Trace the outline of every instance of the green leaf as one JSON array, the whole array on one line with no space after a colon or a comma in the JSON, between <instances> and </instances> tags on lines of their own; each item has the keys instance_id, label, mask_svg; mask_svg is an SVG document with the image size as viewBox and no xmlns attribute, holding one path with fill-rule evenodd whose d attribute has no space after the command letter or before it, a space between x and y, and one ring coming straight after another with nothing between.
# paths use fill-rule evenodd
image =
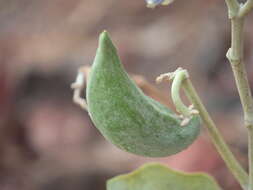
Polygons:
<instances>
[{"instance_id":1,"label":"green leaf","mask_svg":"<svg viewBox=\"0 0 253 190\"><path fill-rule=\"evenodd\" d=\"M175 171L167 167L157 163L150 163L152 164L147 164L143 166L135 171L129 174L119 176L108 180L107 185L107 190L204 190L221 190L221 189L214 179L206 174L202 173L198 173L190 174Z\"/></svg>"}]
</instances>

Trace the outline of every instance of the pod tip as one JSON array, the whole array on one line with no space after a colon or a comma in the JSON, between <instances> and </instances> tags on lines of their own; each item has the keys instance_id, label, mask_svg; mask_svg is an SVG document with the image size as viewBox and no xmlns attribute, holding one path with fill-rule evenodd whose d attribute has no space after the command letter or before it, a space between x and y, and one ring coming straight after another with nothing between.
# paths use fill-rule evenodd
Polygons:
<instances>
[{"instance_id":1,"label":"pod tip","mask_svg":"<svg viewBox=\"0 0 253 190\"><path fill-rule=\"evenodd\" d=\"M101 31L100 37L99 37L101 42L105 40L111 39L110 38L108 33L105 29L102 33Z\"/></svg>"},{"instance_id":2,"label":"pod tip","mask_svg":"<svg viewBox=\"0 0 253 190\"><path fill-rule=\"evenodd\" d=\"M99 44L100 48L105 48L105 49L113 47L113 44L108 32L105 30L100 34L99 40Z\"/></svg>"}]
</instances>

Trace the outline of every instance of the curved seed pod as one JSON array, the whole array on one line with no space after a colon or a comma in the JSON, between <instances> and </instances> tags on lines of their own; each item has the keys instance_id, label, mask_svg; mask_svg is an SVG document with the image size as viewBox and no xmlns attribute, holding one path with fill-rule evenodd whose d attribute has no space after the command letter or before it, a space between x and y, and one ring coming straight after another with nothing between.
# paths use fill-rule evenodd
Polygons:
<instances>
[{"instance_id":1,"label":"curved seed pod","mask_svg":"<svg viewBox=\"0 0 253 190\"><path fill-rule=\"evenodd\" d=\"M181 121L179 117L166 107L158 102L145 95L134 83L128 76L120 62L116 49L105 31L100 36L99 45L93 65L88 79L86 97L87 98L88 110L92 120L104 137L118 147L124 150L135 154L152 157L161 157L171 155L181 151L189 146L195 140L199 133L199 128L200 121L198 116L193 116L187 125L183 126L180 125Z\"/></svg>"}]
</instances>

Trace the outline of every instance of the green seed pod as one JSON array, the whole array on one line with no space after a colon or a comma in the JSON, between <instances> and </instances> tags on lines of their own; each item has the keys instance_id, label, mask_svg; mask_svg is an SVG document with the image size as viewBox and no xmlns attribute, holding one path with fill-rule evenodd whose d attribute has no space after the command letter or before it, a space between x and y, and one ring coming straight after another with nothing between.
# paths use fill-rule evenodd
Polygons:
<instances>
[{"instance_id":1,"label":"green seed pod","mask_svg":"<svg viewBox=\"0 0 253 190\"><path fill-rule=\"evenodd\" d=\"M99 43L99 47L88 79L86 96L87 100L89 114L92 120L95 125L105 138L118 147L126 151L139 155L151 157L161 157L171 155L179 152L188 147L198 137L200 120L198 116L193 116L187 125L181 126L180 124L182 120L173 112L163 105L145 95L134 83L129 77L122 66L116 50L106 31L100 35Z\"/></svg>"}]
</instances>

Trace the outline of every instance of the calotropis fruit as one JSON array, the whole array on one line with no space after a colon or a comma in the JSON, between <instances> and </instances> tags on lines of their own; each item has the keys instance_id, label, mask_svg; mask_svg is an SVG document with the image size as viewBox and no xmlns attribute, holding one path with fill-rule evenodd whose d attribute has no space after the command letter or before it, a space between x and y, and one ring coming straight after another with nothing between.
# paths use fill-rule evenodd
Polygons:
<instances>
[{"instance_id":1,"label":"calotropis fruit","mask_svg":"<svg viewBox=\"0 0 253 190\"><path fill-rule=\"evenodd\" d=\"M95 125L105 138L121 149L136 154L151 157L163 157L177 153L187 148L198 136L200 129L200 117L196 115L192 117L187 125L181 126L181 119L167 107L152 99L144 94L129 77L125 71L121 63L116 50L107 32L103 32L100 36L99 41L99 45L91 71L88 78L86 94L89 115Z\"/></svg>"}]
</instances>

